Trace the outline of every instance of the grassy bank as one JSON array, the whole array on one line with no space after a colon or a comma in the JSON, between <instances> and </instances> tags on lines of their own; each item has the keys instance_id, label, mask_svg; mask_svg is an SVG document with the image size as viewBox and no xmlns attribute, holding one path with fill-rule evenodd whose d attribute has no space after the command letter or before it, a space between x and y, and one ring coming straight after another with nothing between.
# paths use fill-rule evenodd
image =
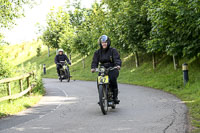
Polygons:
<instances>
[{"instance_id":1,"label":"grassy bank","mask_svg":"<svg viewBox=\"0 0 200 133\"><path fill-rule=\"evenodd\" d=\"M43 94L33 94L30 96L25 96L18 99L12 101L12 103L10 103L7 101L0 103L0 118L3 117L11 115L13 115L30 107L36 104L41 99L42 95Z\"/></svg>"},{"instance_id":2,"label":"grassy bank","mask_svg":"<svg viewBox=\"0 0 200 133\"><path fill-rule=\"evenodd\" d=\"M119 79L118 77L118 82L123 83L139 85L150 87L168 92L175 95L183 101L185 102L189 109L190 121L192 125L192 132L196 133L200 132L200 73L200 62L199 64L200 59L195 58L190 60L186 59L180 60L180 64L187 62L189 65L189 76L190 80L186 87L183 86L182 75L182 71L180 67L175 71L173 67L172 57L167 56L163 55L158 57L159 63L154 71L152 68L151 55L140 55L140 67L138 68L135 67L134 54L120 54L123 62L122 70L121 68ZM82 61L82 57L78 54L73 54L72 57L72 64L70 67L71 75L73 76L72 79L79 80L96 80L97 74L93 74L90 72L90 68L92 57L92 55L86 57L85 62L85 68L83 68ZM49 78L57 78L57 76L54 61L55 54L55 50L51 50L50 58L47 55L47 49L44 49L40 56L31 56L27 58L22 62L25 66L31 62L32 63L36 62L38 66L39 65L46 64L47 74L42 77Z\"/></svg>"},{"instance_id":3,"label":"grassy bank","mask_svg":"<svg viewBox=\"0 0 200 133\"><path fill-rule=\"evenodd\" d=\"M4 55L7 56L7 60L9 60L11 73L10 77L15 77L30 72L34 70L37 70L35 74L35 78L34 80L31 76L30 81L34 81L35 86L32 90L32 91L31 95L26 95L20 98L13 100L10 101L12 102L6 101L0 102L0 118L11 115L15 114L32 106L38 102L41 98L44 93L45 93L42 81L41 72L38 68L40 68L35 64L37 63L31 63L31 62L24 64L27 60L32 59L35 55L36 57L36 50L39 45L41 45L37 42L33 42L35 43L25 43L18 45L9 46L5 46L5 48ZM20 90L19 81L15 81L10 83L11 87L11 92L12 94L16 94L20 92ZM7 95L7 85L5 84L0 84L0 97L8 96ZM23 89L27 88L27 84L25 80L23 80ZM35 45L32 44L37 44Z\"/></svg>"}]
</instances>

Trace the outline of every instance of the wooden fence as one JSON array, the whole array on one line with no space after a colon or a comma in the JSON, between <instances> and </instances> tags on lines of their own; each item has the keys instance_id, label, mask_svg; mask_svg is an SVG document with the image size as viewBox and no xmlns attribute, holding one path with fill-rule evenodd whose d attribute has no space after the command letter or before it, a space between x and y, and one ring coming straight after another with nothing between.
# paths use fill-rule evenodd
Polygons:
<instances>
[{"instance_id":1,"label":"wooden fence","mask_svg":"<svg viewBox=\"0 0 200 133\"><path fill-rule=\"evenodd\" d=\"M17 98L21 97L29 92L30 95L31 91L31 90L33 86L30 82L30 78L31 76L34 77L34 72L30 72L32 73L28 73L17 77L12 78L8 78L0 80L0 84L7 84L7 92L8 96L2 97L0 98L0 102L7 100L17 99ZM17 80L19 81L20 91L21 92L13 95L12 94L11 87L10 83L14 81L18 81ZM24 90L23 86L23 82L24 78L27 81L25 81L27 84L27 89Z\"/></svg>"}]
</instances>

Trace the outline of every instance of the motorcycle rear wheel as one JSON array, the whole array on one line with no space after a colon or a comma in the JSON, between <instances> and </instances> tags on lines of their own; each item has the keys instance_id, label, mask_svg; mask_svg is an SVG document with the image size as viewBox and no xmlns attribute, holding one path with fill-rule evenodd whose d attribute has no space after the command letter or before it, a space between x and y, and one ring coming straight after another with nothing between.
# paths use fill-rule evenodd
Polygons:
<instances>
[{"instance_id":1,"label":"motorcycle rear wheel","mask_svg":"<svg viewBox=\"0 0 200 133\"><path fill-rule=\"evenodd\" d=\"M112 107L112 109L115 109L116 108L116 104L115 103Z\"/></svg>"}]
</instances>

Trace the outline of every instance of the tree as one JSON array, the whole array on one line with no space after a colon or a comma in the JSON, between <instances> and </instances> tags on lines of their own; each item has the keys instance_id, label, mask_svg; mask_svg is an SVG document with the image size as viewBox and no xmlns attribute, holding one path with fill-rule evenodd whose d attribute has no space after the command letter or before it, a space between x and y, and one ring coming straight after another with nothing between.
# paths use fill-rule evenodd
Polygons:
<instances>
[{"instance_id":1,"label":"tree","mask_svg":"<svg viewBox=\"0 0 200 133\"><path fill-rule=\"evenodd\" d=\"M32 6L33 5L33 1L31 0L16 0L18 1L14 0L0 0L0 26L1 32L3 28L4 29L11 28L14 24L15 26L15 20L19 18L24 16L24 10L23 6L28 4ZM0 42L3 38L3 33L0 33Z\"/></svg>"},{"instance_id":2,"label":"tree","mask_svg":"<svg viewBox=\"0 0 200 133\"><path fill-rule=\"evenodd\" d=\"M88 19L87 17L90 13L90 10L88 10L84 8L80 8L80 2L74 4L75 9L74 12L69 12L70 14L70 20L71 24L74 28L75 32L74 33L73 39L72 46L74 50L82 55L83 68L85 68L85 56L89 55L90 50L91 40L90 28L88 27L90 26L86 25L90 23L87 23Z\"/></svg>"},{"instance_id":3,"label":"tree","mask_svg":"<svg viewBox=\"0 0 200 133\"><path fill-rule=\"evenodd\" d=\"M47 26L43 33L42 38L43 42L48 46L53 48L57 48L62 47L58 44L60 43L60 39L62 35L62 33L63 35L66 29L66 26L68 26L68 22L69 16L63 9L64 8L59 8L57 12L55 9L52 9L50 13L48 14L47 19Z\"/></svg>"},{"instance_id":4,"label":"tree","mask_svg":"<svg viewBox=\"0 0 200 133\"><path fill-rule=\"evenodd\" d=\"M72 49L73 39L75 35L74 33L74 29L70 23L69 19L67 19L68 21L66 23L64 31L60 38L60 45L64 50L65 51L66 51L68 55L69 53L70 59L71 61L71 57Z\"/></svg>"},{"instance_id":5,"label":"tree","mask_svg":"<svg viewBox=\"0 0 200 133\"><path fill-rule=\"evenodd\" d=\"M2 45L6 44L7 43L3 41L3 35L2 31L5 29L13 28L12 27L14 24L15 26L15 20L19 18L24 16L24 8L23 6L28 4L32 6L33 4L34 3L30 0L16 0L18 1L12 0L0 0L0 79L10 77L11 75L11 67L9 63L8 63L4 54L3 53L3 49Z\"/></svg>"},{"instance_id":6,"label":"tree","mask_svg":"<svg viewBox=\"0 0 200 133\"><path fill-rule=\"evenodd\" d=\"M151 25L149 21L147 20L147 16L146 12L147 12L146 8L143 8L145 3L145 0L122 0L124 1L116 0L104 0L104 3L108 5L108 9L110 9L110 11L108 10L111 15L110 17L115 28L113 29L118 41L119 41L118 45L123 46L124 51L130 51L135 53L136 68L137 67L139 66L138 51L145 51L145 47L144 46L146 42L149 38L150 28L151 30Z\"/></svg>"},{"instance_id":7,"label":"tree","mask_svg":"<svg viewBox=\"0 0 200 133\"><path fill-rule=\"evenodd\" d=\"M199 2L197 1L185 1L163 0L150 0L148 4L148 19L151 20L152 24L151 35L150 39L151 38L148 42L148 51L154 52L158 52L160 51L165 52L169 55L173 56L174 63L174 67L176 70L177 63L178 65L177 58L174 57L180 57L185 56L190 57L197 56L199 49L200 51L199 40L199 35L200 31L199 22L198 20L200 11Z\"/></svg>"}]
</instances>

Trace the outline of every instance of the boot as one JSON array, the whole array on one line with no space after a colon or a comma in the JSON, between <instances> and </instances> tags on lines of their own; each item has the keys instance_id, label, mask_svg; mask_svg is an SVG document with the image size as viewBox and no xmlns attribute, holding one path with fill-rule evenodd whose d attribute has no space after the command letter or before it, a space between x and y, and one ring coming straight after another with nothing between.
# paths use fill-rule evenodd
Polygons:
<instances>
[{"instance_id":1,"label":"boot","mask_svg":"<svg viewBox=\"0 0 200 133\"><path fill-rule=\"evenodd\" d=\"M114 89L113 92L113 99L115 104L119 104L120 100L118 98L118 89Z\"/></svg>"}]
</instances>

